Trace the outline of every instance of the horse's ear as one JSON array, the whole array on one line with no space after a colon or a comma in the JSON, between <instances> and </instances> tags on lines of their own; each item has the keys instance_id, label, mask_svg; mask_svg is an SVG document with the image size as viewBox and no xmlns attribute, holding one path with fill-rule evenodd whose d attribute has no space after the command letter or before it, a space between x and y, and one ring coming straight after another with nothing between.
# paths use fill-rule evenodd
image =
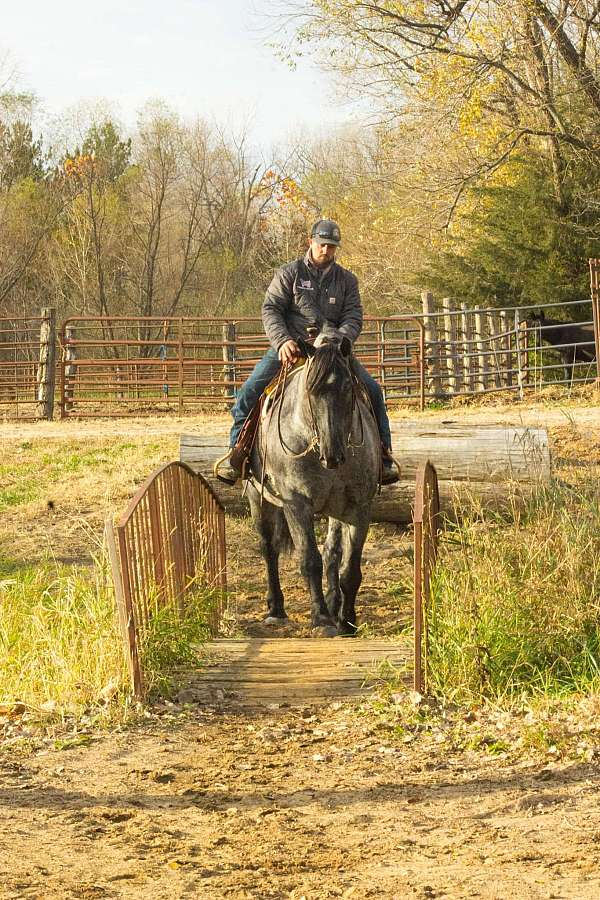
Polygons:
<instances>
[{"instance_id":1,"label":"horse's ear","mask_svg":"<svg viewBox=\"0 0 600 900\"><path fill-rule=\"evenodd\" d=\"M340 346L340 350L343 356L347 358L351 355L352 349L352 344L348 337L344 336L342 339Z\"/></svg>"},{"instance_id":2,"label":"horse's ear","mask_svg":"<svg viewBox=\"0 0 600 900\"><path fill-rule=\"evenodd\" d=\"M540 322L544 322L545 320L545 311L542 309L541 308L538 318Z\"/></svg>"},{"instance_id":3,"label":"horse's ear","mask_svg":"<svg viewBox=\"0 0 600 900\"><path fill-rule=\"evenodd\" d=\"M299 338L295 340L298 345L303 356L307 358L314 356L315 352L314 346L303 339Z\"/></svg>"}]
</instances>

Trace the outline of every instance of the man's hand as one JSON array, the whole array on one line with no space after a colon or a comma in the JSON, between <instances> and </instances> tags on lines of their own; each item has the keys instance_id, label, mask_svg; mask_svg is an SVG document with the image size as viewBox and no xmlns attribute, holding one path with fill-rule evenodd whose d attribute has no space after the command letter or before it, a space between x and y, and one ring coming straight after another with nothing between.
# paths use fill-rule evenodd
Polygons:
<instances>
[{"instance_id":1,"label":"man's hand","mask_svg":"<svg viewBox=\"0 0 600 900\"><path fill-rule=\"evenodd\" d=\"M290 339L283 344L279 349L278 353L279 359L282 364L293 363L301 356L300 349L294 340Z\"/></svg>"}]
</instances>

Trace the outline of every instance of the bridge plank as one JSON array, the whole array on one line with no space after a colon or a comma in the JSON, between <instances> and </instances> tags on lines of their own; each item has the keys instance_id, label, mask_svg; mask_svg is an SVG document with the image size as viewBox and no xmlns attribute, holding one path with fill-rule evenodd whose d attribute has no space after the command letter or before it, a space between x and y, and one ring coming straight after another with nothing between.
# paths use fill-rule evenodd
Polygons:
<instances>
[{"instance_id":1,"label":"bridge plank","mask_svg":"<svg viewBox=\"0 0 600 900\"><path fill-rule=\"evenodd\" d=\"M408 640L293 638L246 638L242 639L219 639L206 646L205 661L194 674L191 684L197 699L206 702L231 702L244 706L257 706L274 703L311 705L341 698L360 697L373 691L378 668L383 664L396 665L409 685L412 649Z\"/></svg>"}]
</instances>

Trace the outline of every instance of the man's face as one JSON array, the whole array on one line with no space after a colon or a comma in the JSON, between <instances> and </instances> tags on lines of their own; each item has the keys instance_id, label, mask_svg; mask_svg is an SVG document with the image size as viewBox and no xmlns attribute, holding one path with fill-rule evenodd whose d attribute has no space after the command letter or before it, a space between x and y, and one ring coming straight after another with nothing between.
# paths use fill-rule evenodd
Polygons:
<instances>
[{"instance_id":1,"label":"man's face","mask_svg":"<svg viewBox=\"0 0 600 900\"><path fill-rule=\"evenodd\" d=\"M310 251L312 259L317 267L323 268L333 261L337 250L337 246L333 244L321 244L311 238L310 243Z\"/></svg>"}]
</instances>

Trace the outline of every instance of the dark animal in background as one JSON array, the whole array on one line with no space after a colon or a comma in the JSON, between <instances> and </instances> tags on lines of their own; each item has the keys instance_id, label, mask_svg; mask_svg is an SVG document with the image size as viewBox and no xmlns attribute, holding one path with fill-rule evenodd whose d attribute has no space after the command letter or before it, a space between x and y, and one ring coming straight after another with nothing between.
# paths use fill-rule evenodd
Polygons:
<instances>
[{"instance_id":1,"label":"dark animal in background","mask_svg":"<svg viewBox=\"0 0 600 900\"><path fill-rule=\"evenodd\" d=\"M546 317L543 309L539 314L535 314L527 319L528 329L539 325L540 340L553 346L560 355L564 368L564 377L566 381L571 381L574 376L574 367L576 363L594 363L596 359L593 323L566 322Z\"/></svg>"}]
</instances>

